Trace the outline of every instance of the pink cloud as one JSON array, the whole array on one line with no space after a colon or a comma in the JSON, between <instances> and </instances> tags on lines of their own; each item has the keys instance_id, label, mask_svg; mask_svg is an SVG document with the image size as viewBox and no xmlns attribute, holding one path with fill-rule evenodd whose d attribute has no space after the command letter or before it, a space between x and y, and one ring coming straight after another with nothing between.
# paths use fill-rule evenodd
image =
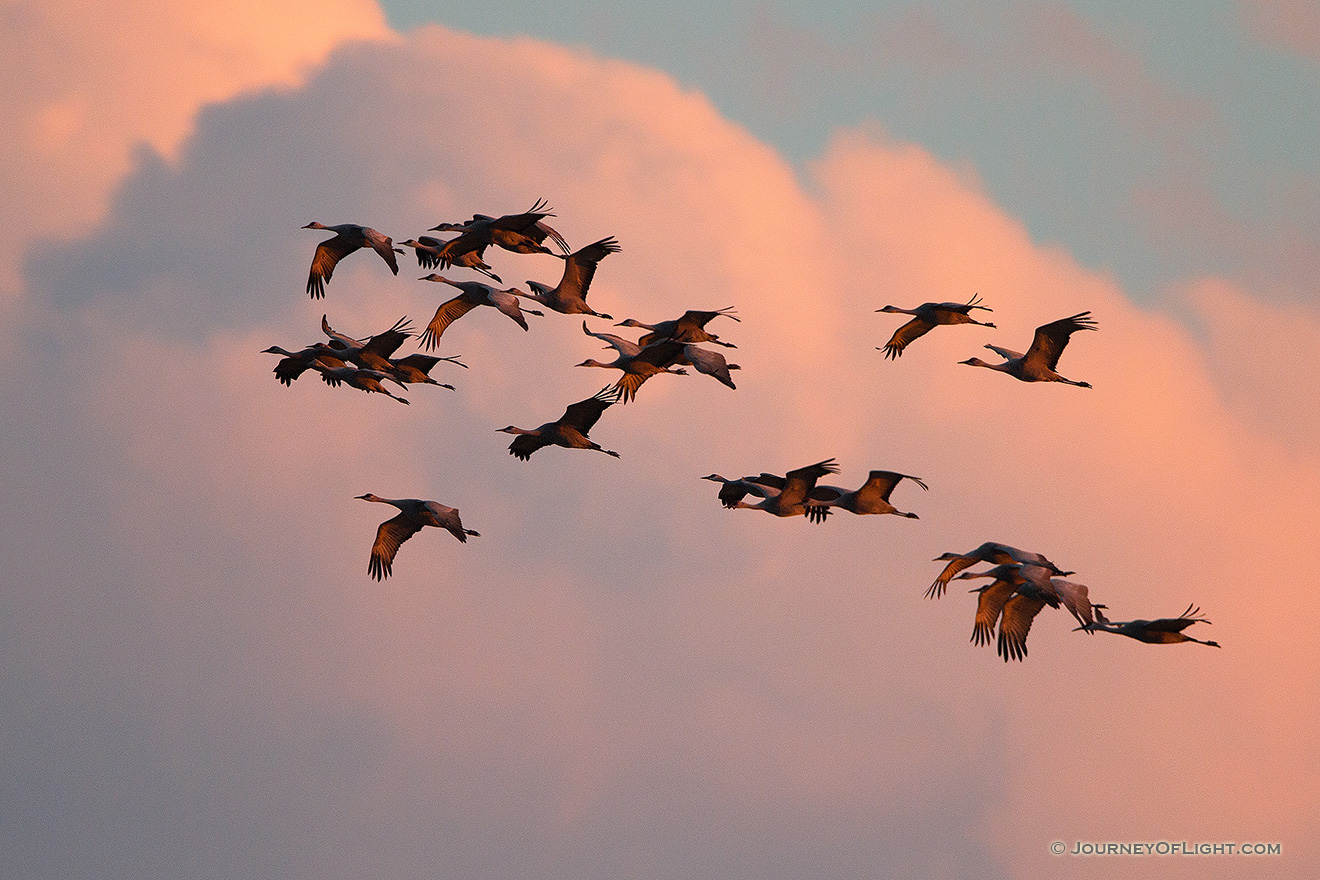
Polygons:
<instances>
[{"instance_id":1,"label":"pink cloud","mask_svg":"<svg viewBox=\"0 0 1320 880\"><path fill-rule=\"evenodd\" d=\"M1286 853L1313 838L1315 708L1316 652L1304 629L1316 602L1294 583L1297 549L1313 542L1320 461L1308 436L1275 433L1228 399L1213 351L1169 315L1135 308L1113 281L1036 242L963 171L877 133L842 132L803 175L665 75L524 40L486 40L430 29L335 57L302 88L214 107L170 166L142 165L105 227L69 249L71 267L40 260L34 284L56 345L27 367L71 413L58 442L6 447L22 464L6 472L50 474L24 491L105 498L90 529L115 573L97 586L130 594L151 623L130 630L158 652L143 724L182 713L212 718L218 771L247 808L268 777L307 794L270 812L270 827L213 847L222 855L255 852L297 874L630 875L889 876L1058 873L1051 840L1115 837L1283 839ZM597 352L574 319L548 314L524 333L499 315L469 314L443 337L472 367L407 408L307 379L280 388L261 347L312 341L322 311L361 332L432 312L442 297L427 285L350 256L319 304L301 291L315 239L297 228L309 219L366 220L399 239L444 219L523 208L542 195L557 209L556 227L575 244L614 234L624 246L596 274L594 306L645 321L733 303L743 320L720 328L742 366L734 393L702 377L652 379L633 404L609 410L592 433L623 453L620 461L554 449L514 462L495 427L546 420L605 381L569 365ZM965 550L989 538L1042 550L1076 574L1116 616L1168 616L1197 601L1225 647L1156 646L1076 633L1063 613L1042 614L1020 667L970 646L972 597L921 598L943 550ZM932 488L903 499L922 519L836 516L822 526L720 508L703 473L782 470L833 455L844 465L838 484L859 484L870 467L920 474ZM464 545L423 532L404 546L387 585L366 580L366 553L380 513L353 494L435 496L483 534ZM1087 309L1101 325L1070 343L1061 365L1095 389L1026 384L956 364L990 342L1022 349L1039 323ZM941 327L891 363L877 351L898 320L876 308L967 297L980 292L999 328ZM146 685L90 639L91 673L76 654L26 649L97 684L104 664L133 696ZM487 254L508 282L554 275L557 259ZM1245 293L1205 292L1195 300L1227 321L1262 310ZM321 768L299 762L305 729L343 731ZM129 775L121 791L187 789L190 778ZM25 519L7 539L17 565L37 569ZM215 265L171 256L201 239L227 257ZM1233 377L1238 393L1280 381L1273 369ZM1134 877L1190 870L1154 860L1122 865ZM1197 862L1203 876L1240 877L1241 861ZM1301 856L1268 863L1280 876L1308 876ZM157 751L190 756L167 724ZM1081 876L1112 872L1112 863L1067 862ZM37 588L15 598L19 612L45 601ZM60 695L77 718L90 698ZM63 635L63 616L37 617ZM220 810L207 792L194 811Z\"/></svg>"},{"instance_id":2,"label":"pink cloud","mask_svg":"<svg viewBox=\"0 0 1320 880\"><path fill-rule=\"evenodd\" d=\"M100 217L112 189L130 167L132 149L139 143L170 156L193 126L195 114L204 104L256 89L294 86L335 47L351 40L384 39L388 34L381 11L372 0L319 0L313 7L278 6L247 0L222 5L179 4L154 0L114 6L80 0L52 3L10 2L0 22L0 39L13 48L0 59L0 73L12 85L0 99L0 112L8 122L0 133L0 148L8 158L0 177L6 196L0 219L12 232L0 247L0 291L12 291L18 280L18 261L26 246L40 237L83 229Z\"/></svg>"},{"instance_id":3,"label":"pink cloud","mask_svg":"<svg viewBox=\"0 0 1320 880\"><path fill-rule=\"evenodd\" d=\"M1314 4L1303 0L1239 0L1239 6L1250 34L1257 40L1267 45L1287 49L1312 60L1320 60L1320 14Z\"/></svg>"}]
</instances>

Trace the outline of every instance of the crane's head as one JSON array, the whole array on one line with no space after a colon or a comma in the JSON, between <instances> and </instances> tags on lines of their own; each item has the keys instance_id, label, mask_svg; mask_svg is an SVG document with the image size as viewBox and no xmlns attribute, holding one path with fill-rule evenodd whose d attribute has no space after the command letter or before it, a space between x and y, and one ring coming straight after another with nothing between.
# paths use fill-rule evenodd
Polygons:
<instances>
[{"instance_id":1,"label":"crane's head","mask_svg":"<svg viewBox=\"0 0 1320 880\"><path fill-rule=\"evenodd\" d=\"M635 328L643 328L650 329L650 328L634 319L629 318L615 324L617 326Z\"/></svg>"},{"instance_id":2,"label":"crane's head","mask_svg":"<svg viewBox=\"0 0 1320 880\"><path fill-rule=\"evenodd\" d=\"M327 229L330 228L316 221L312 221L312 222L302 227L302 228L307 229Z\"/></svg>"},{"instance_id":3,"label":"crane's head","mask_svg":"<svg viewBox=\"0 0 1320 880\"><path fill-rule=\"evenodd\" d=\"M973 357L966 360L957 362L960 364L993 368L994 366L976 357Z\"/></svg>"}]
</instances>

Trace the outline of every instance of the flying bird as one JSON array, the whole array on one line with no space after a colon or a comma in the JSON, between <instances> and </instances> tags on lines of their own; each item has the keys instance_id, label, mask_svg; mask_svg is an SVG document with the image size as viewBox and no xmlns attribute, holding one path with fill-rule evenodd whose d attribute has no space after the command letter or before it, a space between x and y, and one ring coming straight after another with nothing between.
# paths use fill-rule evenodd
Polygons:
<instances>
[{"instance_id":1,"label":"flying bird","mask_svg":"<svg viewBox=\"0 0 1320 880\"><path fill-rule=\"evenodd\" d=\"M833 458L790 471L782 478L769 474L762 474L758 477L744 479L753 487L748 492L762 495L762 500L754 504L737 499L731 506L725 501L726 507L762 510L780 517L806 515L814 522L821 522L829 510L824 507L809 508L807 501L818 479L828 474L838 473L838 467ZM721 489L721 500L724 501L725 490ZM822 511L818 514L810 515L812 510ZM708 479L719 476L711 475Z\"/></svg>"},{"instance_id":2,"label":"flying bird","mask_svg":"<svg viewBox=\"0 0 1320 880\"><path fill-rule=\"evenodd\" d=\"M328 226L315 221L301 228L325 230L335 232L335 237L324 241L318 245L312 262L307 284L307 291L312 298L324 298L324 286L330 281L335 267L342 258L363 247L369 246L379 254L389 266L394 274L398 275L398 266L395 254L403 251L395 249L390 238L374 229L354 224L343 224Z\"/></svg>"},{"instance_id":3,"label":"flying bird","mask_svg":"<svg viewBox=\"0 0 1320 880\"><path fill-rule=\"evenodd\" d=\"M272 346L261 353L281 354L282 358L276 365L273 371L279 381L288 387L305 372L318 362L327 367L342 367L347 365L342 358L343 351L323 343L316 343L296 352L288 351L278 346Z\"/></svg>"},{"instance_id":4,"label":"flying bird","mask_svg":"<svg viewBox=\"0 0 1320 880\"><path fill-rule=\"evenodd\" d=\"M990 344L985 346L1005 359L1002 363L991 364L974 357L958 363L983 367L1008 374L1022 381L1031 382L1049 381L1060 382L1080 387L1091 388L1090 383L1067 379L1055 371L1061 354L1067 344L1072 333L1082 330L1095 330L1097 325L1088 311L1038 327L1028 352L1024 354Z\"/></svg>"},{"instance_id":5,"label":"flying bird","mask_svg":"<svg viewBox=\"0 0 1320 880\"><path fill-rule=\"evenodd\" d=\"M615 385L622 393L620 403L626 403L633 399L640 386L650 377L662 373L685 375L687 371L675 365L683 355L684 345L673 341L657 342L647 346L641 346L616 335L591 331L583 320L583 333L605 342L619 354L615 360L607 363L588 359L574 366L596 367L622 370L623 375Z\"/></svg>"},{"instance_id":6,"label":"flying bird","mask_svg":"<svg viewBox=\"0 0 1320 880\"><path fill-rule=\"evenodd\" d=\"M1189 641L1216 647L1221 647L1216 641L1202 641L1181 632L1195 622L1210 624L1201 614L1200 609L1189 604L1188 608L1176 618L1167 618L1152 620L1135 620L1124 622L1110 622L1099 609L1106 606L1095 606L1096 621L1076 628L1091 632L1102 631L1124 635L1142 642L1156 644L1169 644Z\"/></svg>"},{"instance_id":7,"label":"flying bird","mask_svg":"<svg viewBox=\"0 0 1320 880\"><path fill-rule=\"evenodd\" d=\"M906 309L890 305L875 311L911 315L912 319L897 329L883 348L886 358L898 359L909 344L941 324L962 324L969 323L995 328L995 324L976 320L970 316L971 309L993 310L980 304L980 298L975 296L966 304L946 302L942 303L926 302L914 309Z\"/></svg>"},{"instance_id":8,"label":"flying bird","mask_svg":"<svg viewBox=\"0 0 1320 880\"><path fill-rule=\"evenodd\" d=\"M565 261L564 273L557 286L553 288L535 281L526 281L531 293L517 292L519 296L532 299L550 309L565 314L585 314L612 321L612 316L594 311L586 302L587 293L598 264L606 256L620 251L620 247L614 237L607 237L560 258Z\"/></svg>"},{"instance_id":9,"label":"flying bird","mask_svg":"<svg viewBox=\"0 0 1320 880\"><path fill-rule=\"evenodd\" d=\"M443 255L443 250L447 242L428 236L423 236L417 239L410 239L401 243L404 247L412 247L420 267L426 269L446 269L452 266L471 268L489 277L498 284L502 283L501 278L492 271L490 266L483 261L485 246L466 252L451 260Z\"/></svg>"},{"instance_id":10,"label":"flying bird","mask_svg":"<svg viewBox=\"0 0 1320 880\"><path fill-rule=\"evenodd\" d=\"M737 390L729 371L741 369L740 365L728 363L726 359L720 353L703 349L696 345L690 343L683 345L681 353L675 363L679 365L692 366L700 373L712 376L731 389Z\"/></svg>"},{"instance_id":11,"label":"flying bird","mask_svg":"<svg viewBox=\"0 0 1320 880\"><path fill-rule=\"evenodd\" d=\"M735 321L740 321L731 306L712 311L703 311L689 310L677 319L663 321L657 324L645 324L629 317L615 326L641 328L652 331L639 339L638 344L644 346L654 342L670 340L685 343L695 343L710 342L724 347L735 348L734 344L720 341L719 337L704 330L705 325L714 318L720 316L728 317Z\"/></svg>"},{"instance_id":12,"label":"flying bird","mask_svg":"<svg viewBox=\"0 0 1320 880\"><path fill-rule=\"evenodd\" d=\"M604 449L586 436L605 410L619 400L620 389L607 386L591 397L568 406L560 419L540 425L537 429L525 429L510 425L497 431L517 435L509 447L510 454L522 460L528 460L534 452L546 446L554 445L571 449L585 449L594 450L618 458L619 453Z\"/></svg>"},{"instance_id":13,"label":"flying bird","mask_svg":"<svg viewBox=\"0 0 1320 880\"><path fill-rule=\"evenodd\" d=\"M918 477L882 470L871 470L864 484L856 490L851 491L835 486L816 486L811 493L808 504L812 506L835 507L857 514L895 514L903 517L917 519L916 513L898 511L888 500L893 490L904 478L913 482L924 490L928 490L928 486Z\"/></svg>"},{"instance_id":14,"label":"flying bird","mask_svg":"<svg viewBox=\"0 0 1320 880\"><path fill-rule=\"evenodd\" d=\"M459 232L458 236L444 245L442 258L452 262L457 256L492 244L515 253L554 253L542 243L548 238L556 244L565 255L571 250L563 237L544 222L544 218L555 216L542 199L538 200L529 211L515 215L504 215L498 218L474 213L472 219L460 224L446 222L433 227L428 231Z\"/></svg>"},{"instance_id":15,"label":"flying bird","mask_svg":"<svg viewBox=\"0 0 1320 880\"><path fill-rule=\"evenodd\" d=\"M480 536L479 532L463 528L458 509L445 506L434 501L415 499L388 499L368 493L356 498L364 500L389 504L399 508L400 513L380 524L372 550L368 569L370 576L379 581L391 575L393 561L401 544L427 525L445 529L465 544L469 536Z\"/></svg>"},{"instance_id":16,"label":"flying bird","mask_svg":"<svg viewBox=\"0 0 1320 880\"><path fill-rule=\"evenodd\" d=\"M481 282L471 281L454 281L437 274L431 274L418 280L444 283L460 289L461 293L441 305L421 337L421 341L428 349L434 349L446 328L456 320L478 306L491 306L512 319L525 331L529 329L523 313L543 316L541 311L529 309L521 309L514 289L501 290Z\"/></svg>"},{"instance_id":17,"label":"flying bird","mask_svg":"<svg viewBox=\"0 0 1320 880\"><path fill-rule=\"evenodd\" d=\"M324 381L332 387L337 387L342 383L366 392L383 394L405 405L409 404L408 400L393 394L383 387L382 381L394 381L402 387L404 383L384 372L347 366L331 367L317 361L312 364L312 368L320 372Z\"/></svg>"},{"instance_id":18,"label":"flying bird","mask_svg":"<svg viewBox=\"0 0 1320 880\"><path fill-rule=\"evenodd\" d=\"M1000 564L1015 563L1040 566L1047 569L1053 574L1066 576L1074 573L1061 570L1041 554L1027 551L996 542L986 542L968 553L962 554L947 552L932 561L948 561L948 564L926 592L927 598L937 598L942 595L951 579L959 572L980 562Z\"/></svg>"}]
</instances>

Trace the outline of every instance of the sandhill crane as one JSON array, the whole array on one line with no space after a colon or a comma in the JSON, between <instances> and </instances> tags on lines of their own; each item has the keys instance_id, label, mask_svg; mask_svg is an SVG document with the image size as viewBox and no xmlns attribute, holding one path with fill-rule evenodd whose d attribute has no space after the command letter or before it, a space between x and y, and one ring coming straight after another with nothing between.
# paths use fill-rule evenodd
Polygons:
<instances>
[{"instance_id":1,"label":"sandhill crane","mask_svg":"<svg viewBox=\"0 0 1320 880\"><path fill-rule=\"evenodd\" d=\"M992 577L993 581L988 585L970 591L979 593L973 632L971 640L975 645L984 645L990 642L1004 606L1018 591L1019 578L1013 565L1001 565L980 574L981 576Z\"/></svg>"},{"instance_id":2,"label":"sandhill crane","mask_svg":"<svg viewBox=\"0 0 1320 880\"><path fill-rule=\"evenodd\" d=\"M694 344L685 344L679 357L674 363L692 366L700 373L712 376L731 389L737 390L729 371L741 369L740 365L728 363L721 354L701 348Z\"/></svg>"},{"instance_id":3,"label":"sandhill crane","mask_svg":"<svg viewBox=\"0 0 1320 880\"><path fill-rule=\"evenodd\" d=\"M855 514L895 514L903 517L917 519L917 514L899 511L889 503L889 497L894 488L904 479L910 480L926 491L929 487L918 477L882 470L871 470L864 484L856 490L851 491L835 486L816 486L812 492L808 504L812 506L837 507Z\"/></svg>"},{"instance_id":4,"label":"sandhill crane","mask_svg":"<svg viewBox=\"0 0 1320 880\"><path fill-rule=\"evenodd\" d=\"M320 372L324 381L332 387L337 387L342 383L367 392L383 394L405 405L409 404L408 400L393 394L384 388L381 382L385 380L395 381L402 387L403 383L392 376L383 372L346 366L340 367L330 367L318 361L312 364L312 368Z\"/></svg>"},{"instance_id":5,"label":"sandhill crane","mask_svg":"<svg viewBox=\"0 0 1320 880\"><path fill-rule=\"evenodd\" d=\"M479 532L463 528L458 509L448 507L433 501L417 499L388 499L369 493L355 498L369 501L389 504L399 508L400 513L380 524L372 550L368 569L370 576L379 581L390 576L392 571L392 563L401 544L427 525L445 529L465 544L469 536L480 536Z\"/></svg>"},{"instance_id":6,"label":"sandhill crane","mask_svg":"<svg viewBox=\"0 0 1320 880\"><path fill-rule=\"evenodd\" d=\"M343 350L334 348L324 343L316 343L296 352L288 351L278 346L272 346L261 353L281 354L282 358L276 365L273 371L282 384L289 386L307 370L312 368L313 364L319 362L325 366L333 368L347 366L342 358Z\"/></svg>"},{"instance_id":7,"label":"sandhill crane","mask_svg":"<svg viewBox=\"0 0 1320 880\"><path fill-rule=\"evenodd\" d=\"M614 237L607 237L560 258L565 261L564 273L557 286L553 288L535 281L526 281L531 293L517 295L532 299L550 309L565 314L586 314L612 321L612 316L594 311L586 302L587 293L599 262L606 256L620 251L620 247Z\"/></svg>"},{"instance_id":8,"label":"sandhill crane","mask_svg":"<svg viewBox=\"0 0 1320 880\"><path fill-rule=\"evenodd\" d=\"M957 579L973 579L985 577L1009 580L1019 587L1028 582L1041 594L1048 594L1058 599L1067 610L1084 626L1093 622L1093 606L1089 599L1089 588L1084 585L1053 576L1049 568L1034 564L1004 563L984 572L964 572L958 575Z\"/></svg>"},{"instance_id":9,"label":"sandhill crane","mask_svg":"<svg viewBox=\"0 0 1320 880\"><path fill-rule=\"evenodd\" d=\"M946 302L940 303L926 302L914 309L906 309L890 305L875 311L910 315L914 318L898 328L883 348L886 358L898 359L908 344L941 324L961 324L970 323L992 328L997 326L993 323L977 321L969 315L972 309L993 310L980 304L979 297L974 296L967 304Z\"/></svg>"},{"instance_id":10,"label":"sandhill crane","mask_svg":"<svg viewBox=\"0 0 1320 880\"><path fill-rule=\"evenodd\" d=\"M566 255L571 249L559 233L543 222L545 217L555 217L543 200L538 200L528 212L515 215L504 215L497 218L486 215L474 214L472 219L461 224L445 223L433 227L428 231L459 232L458 236L445 245L443 258L453 260L455 256L492 244L516 253L554 253L542 243L549 237Z\"/></svg>"},{"instance_id":11,"label":"sandhill crane","mask_svg":"<svg viewBox=\"0 0 1320 880\"><path fill-rule=\"evenodd\" d=\"M1027 655L1026 640L1032 623L1037 614L1047 605L1057 606L1058 600L1045 593L1040 593L1033 585L1027 584L1019 586L1017 591L1004 603L1001 616L997 646L998 653L1006 663L1011 659L1022 661Z\"/></svg>"},{"instance_id":12,"label":"sandhill crane","mask_svg":"<svg viewBox=\"0 0 1320 880\"><path fill-rule=\"evenodd\" d=\"M377 371L385 374L398 383L430 384L453 389L452 385L441 383L429 377L428 373L438 363L443 361L467 368L456 356L434 357L416 354L397 360L390 357L412 333L407 318L402 318L388 330L364 340L355 339L333 329L328 323L327 316L323 315L322 329L330 339L339 357L364 369Z\"/></svg>"},{"instance_id":13,"label":"sandhill crane","mask_svg":"<svg viewBox=\"0 0 1320 880\"><path fill-rule=\"evenodd\" d=\"M343 224L328 226L314 221L301 228L332 231L336 233L335 237L322 242L318 245L312 262L307 284L307 291L312 298L324 298L324 285L329 282L336 264L347 255L365 246L369 246L381 256L397 276L398 270L396 251L390 238L374 229L354 224Z\"/></svg>"},{"instance_id":14,"label":"sandhill crane","mask_svg":"<svg viewBox=\"0 0 1320 880\"><path fill-rule=\"evenodd\" d=\"M509 448L510 454L522 460L528 460L534 452L546 446L553 445L571 449L585 449L598 451L616 458L620 455L613 451L604 449L596 443L588 439L587 435L606 408L619 401L620 389L607 386L591 397L568 406L562 416L555 421L543 424L535 429L525 429L510 425L497 431L517 435Z\"/></svg>"},{"instance_id":15,"label":"sandhill crane","mask_svg":"<svg viewBox=\"0 0 1320 880\"><path fill-rule=\"evenodd\" d=\"M750 484L764 488L750 490L763 496L761 501L755 504L737 500L731 507L761 510L783 517L807 515L809 510L807 500L819 478L832 473L839 473L834 458L811 465L790 471L782 479L766 473L747 480ZM808 516L813 521L820 522L822 517ZM781 479L783 485L773 486ZM768 491L776 488L780 490L772 493Z\"/></svg>"},{"instance_id":16,"label":"sandhill crane","mask_svg":"<svg viewBox=\"0 0 1320 880\"><path fill-rule=\"evenodd\" d=\"M734 306L712 311L703 311L689 310L679 318L654 324L647 324L628 318L615 326L642 328L652 331L639 339L639 344L643 346L659 341L670 340L686 343L710 342L724 347L735 348L734 344L720 341L718 337L704 330L704 325L714 318L720 316L728 317L736 321L742 320L733 313Z\"/></svg>"},{"instance_id":17,"label":"sandhill crane","mask_svg":"<svg viewBox=\"0 0 1320 880\"><path fill-rule=\"evenodd\" d=\"M1082 330L1095 330L1097 325L1088 311L1038 327L1028 352L1024 354L990 344L985 346L1005 359L1003 363L991 364L974 357L958 363L983 367L1005 373L1025 382L1053 381L1086 388L1092 387L1089 383L1068 379L1055 372L1059 358L1072 333Z\"/></svg>"},{"instance_id":18,"label":"sandhill crane","mask_svg":"<svg viewBox=\"0 0 1320 880\"><path fill-rule=\"evenodd\" d=\"M491 278L498 284L502 283L501 278L492 271L490 266L483 261L485 246L472 251L466 252L452 259L442 256L442 251L447 242L428 236L423 236L418 239L410 239L401 243L404 247L413 247L419 267L427 269L447 269L451 265L466 268L471 268Z\"/></svg>"},{"instance_id":19,"label":"sandhill crane","mask_svg":"<svg viewBox=\"0 0 1320 880\"><path fill-rule=\"evenodd\" d=\"M942 595L950 580L959 572L979 562L1002 564L1013 563L1042 566L1054 574L1065 576L1074 573L1061 570L1041 554L1025 551L1004 544L993 542L986 542L968 553L962 554L947 552L932 561L950 561L926 592L927 598L937 598Z\"/></svg>"},{"instance_id":20,"label":"sandhill crane","mask_svg":"<svg viewBox=\"0 0 1320 880\"><path fill-rule=\"evenodd\" d=\"M1076 628L1090 632L1102 631L1124 635L1142 642L1156 644L1165 644L1185 642L1193 642L1216 647L1221 647L1216 641L1203 641L1184 634L1182 630L1194 623L1200 622L1211 624L1201 614L1200 609L1189 604L1188 608L1176 618L1167 618L1152 620L1139 619L1125 622L1110 622L1099 609L1106 606L1096 606L1096 621Z\"/></svg>"},{"instance_id":21,"label":"sandhill crane","mask_svg":"<svg viewBox=\"0 0 1320 880\"><path fill-rule=\"evenodd\" d=\"M523 313L543 316L541 311L530 309L521 309L514 289L500 290L481 282L471 281L454 281L437 274L431 274L418 280L445 283L461 290L459 295L441 305L421 337L421 342L429 349L434 349L446 328L456 320L480 305L491 306L509 317L526 331L528 326Z\"/></svg>"},{"instance_id":22,"label":"sandhill crane","mask_svg":"<svg viewBox=\"0 0 1320 880\"><path fill-rule=\"evenodd\" d=\"M661 373L686 375L686 371L674 365L683 354L684 345L670 341L656 343L643 347L615 335L590 331L583 320L583 330L585 334L601 340L618 352L618 356L614 361L607 363L589 359L575 366L608 368L621 370L624 374L615 385L622 393L620 402L625 403L634 398L638 388L651 376Z\"/></svg>"},{"instance_id":23,"label":"sandhill crane","mask_svg":"<svg viewBox=\"0 0 1320 880\"><path fill-rule=\"evenodd\" d=\"M342 353L339 357L364 369L388 372L392 365L389 358L412 334L412 330L406 317L400 319L387 331L371 336L364 340L356 339L333 329L328 323L328 315L323 315L321 326L323 331L331 341L331 346Z\"/></svg>"},{"instance_id":24,"label":"sandhill crane","mask_svg":"<svg viewBox=\"0 0 1320 880\"><path fill-rule=\"evenodd\" d=\"M467 365L452 358L442 358L415 353L404 358L391 361L390 375L395 379L405 384L428 384L454 390L454 386L446 383L441 383L429 376L430 370L441 361L449 361L467 369Z\"/></svg>"},{"instance_id":25,"label":"sandhill crane","mask_svg":"<svg viewBox=\"0 0 1320 880\"><path fill-rule=\"evenodd\" d=\"M729 479L717 474L710 474L700 479L721 483L721 488L717 496L725 508L732 509L736 508L738 502L751 493L763 498L779 493L780 489L771 487L757 482L755 477L746 477L738 479Z\"/></svg>"}]
</instances>

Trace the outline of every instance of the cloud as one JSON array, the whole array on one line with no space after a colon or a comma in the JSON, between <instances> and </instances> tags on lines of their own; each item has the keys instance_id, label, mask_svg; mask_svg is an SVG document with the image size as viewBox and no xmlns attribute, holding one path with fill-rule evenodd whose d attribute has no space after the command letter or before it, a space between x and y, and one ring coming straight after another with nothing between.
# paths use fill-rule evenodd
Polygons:
<instances>
[{"instance_id":1,"label":"cloud","mask_svg":"<svg viewBox=\"0 0 1320 880\"><path fill-rule=\"evenodd\" d=\"M211 106L171 162L143 156L95 232L33 252L22 356L7 388L1 486L15 513L0 542L19 584L0 608L0 787L38 807L0 836L26 876L417 876L1040 876L1058 871L1052 839L1179 837L1305 841L1314 836L1312 759L1316 654L1300 630L1315 602L1292 584L1297 549L1313 539L1316 448L1229 404L1203 345L1170 315L1136 309L1112 281L1035 242L964 173L874 133L842 132L804 174L660 73L525 40L487 40L430 29L337 53L304 86ZM472 365L445 374L460 390L416 389L411 407L314 381L278 386L262 347L313 342L320 314L355 335L429 316L443 295L365 254L347 257L319 303L302 292L316 238L304 222L364 222L400 239L447 219L524 209L540 196L552 202L556 226L574 245L615 234L624 248L601 264L590 298L597 308L647 321L734 304L742 320L719 328L741 366L736 393L702 376L653 378L632 405L609 409L592 433L622 459L550 448L518 463L495 427L545 422L604 384L606 375L567 366L597 352L576 319L549 313L524 332L493 311L478 309L449 328L441 347ZM1150 646L1072 632L1062 613L1042 614L1021 667L970 646L971 597L921 598L939 553L993 539L1042 550L1078 574L1117 617L1166 616L1199 602L1225 649ZM720 508L702 474L783 470L832 456L841 460L840 484L859 484L870 467L920 474L932 490L896 489L921 520L838 515L822 526ZM990 341L1021 349L1037 325L1087 308L1101 325L1070 343L1061 366L1096 389L1026 384L956 364ZM365 491L457 505L481 536L464 545L429 529L403 546L389 583L366 579L367 550L382 508L352 499ZM964 298L980 292L999 328L941 327L890 363L876 349L897 324L879 306ZM556 258L487 253L506 281L557 276ZM1165 876L1166 863L1124 863L1136 876ZM1237 876L1240 863L1205 864L1208 875Z\"/></svg>"},{"instance_id":2,"label":"cloud","mask_svg":"<svg viewBox=\"0 0 1320 880\"><path fill-rule=\"evenodd\" d=\"M1320 60L1320 18L1314 5L1303 0L1239 0L1239 6L1247 28L1252 37L1266 45L1287 49L1313 61Z\"/></svg>"},{"instance_id":3,"label":"cloud","mask_svg":"<svg viewBox=\"0 0 1320 880\"><path fill-rule=\"evenodd\" d=\"M8 158L0 178L6 197L0 218L9 232L0 248L0 294L10 294L18 283L18 257L27 245L44 236L64 236L87 228L102 216L114 186L132 166L134 148L141 143L170 156L190 130L199 107L257 89L295 86L337 46L347 41L381 39L388 34L379 8L369 0L320 0L313 6L277 5L244 0L223 5L181 4L151 0L111 6L82 0L54 3L8 2L0 16L0 34L7 45L21 48L0 60L0 72L11 86L0 99L0 112L8 122L0 134L0 148Z\"/></svg>"}]
</instances>

